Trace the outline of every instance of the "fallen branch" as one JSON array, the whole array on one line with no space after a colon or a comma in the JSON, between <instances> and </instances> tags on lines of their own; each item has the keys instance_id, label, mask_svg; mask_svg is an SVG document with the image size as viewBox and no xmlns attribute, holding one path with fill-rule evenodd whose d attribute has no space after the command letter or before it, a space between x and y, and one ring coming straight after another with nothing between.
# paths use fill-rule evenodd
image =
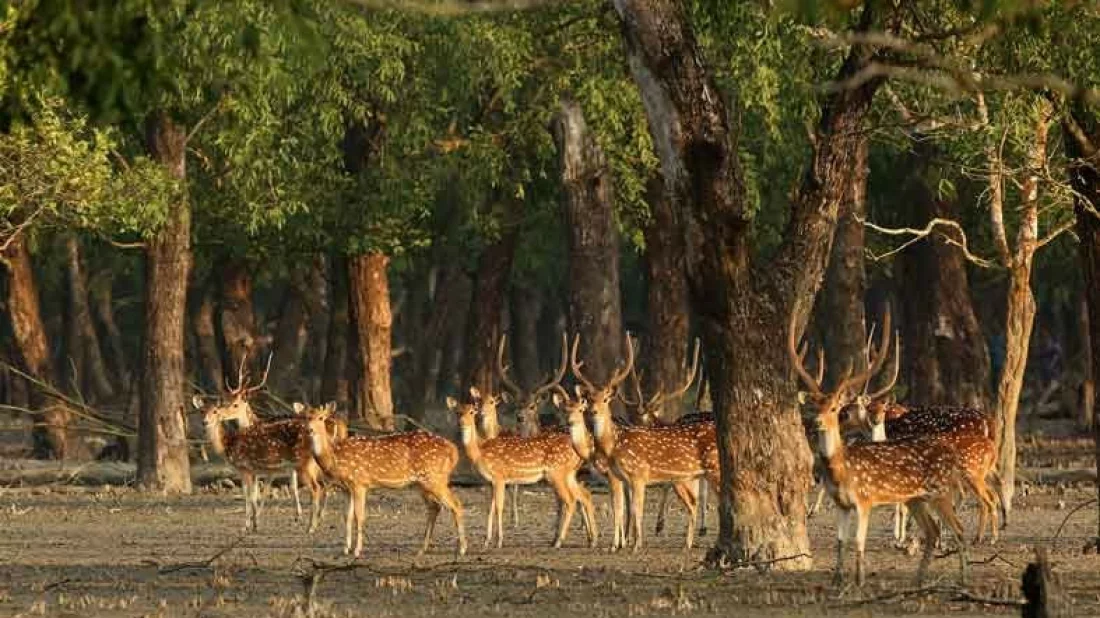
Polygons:
<instances>
[{"instance_id":1,"label":"fallen branch","mask_svg":"<svg viewBox=\"0 0 1100 618\"><path fill-rule=\"evenodd\" d=\"M1057 540L1060 536L1069 519L1077 512L1084 508L1097 503L1097 499L1091 499L1074 507L1065 517L1057 529L1056 533L1053 538L1053 540Z\"/></svg>"},{"instance_id":2,"label":"fallen branch","mask_svg":"<svg viewBox=\"0 0 1100 618\"><path fill-rule=\"evenodd\" d=\"M195 562L176 563L167 565L162 565L154 560L147 560L146 562L157 566L157 572L161 575L189 569L210 569L213 563L229 552L239 547L246 537L245 535L241 535L231 544L221 549L211 556L203 561Z\"/></svg>"}]
</instances>

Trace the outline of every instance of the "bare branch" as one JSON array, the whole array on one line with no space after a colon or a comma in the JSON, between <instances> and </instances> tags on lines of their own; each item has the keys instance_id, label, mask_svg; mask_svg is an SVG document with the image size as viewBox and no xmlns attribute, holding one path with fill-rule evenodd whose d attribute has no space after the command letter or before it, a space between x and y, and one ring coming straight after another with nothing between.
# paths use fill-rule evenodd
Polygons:
<instances>
[{"instance_id":1,"label":"bare branch","mask_svg":"<svg viewBox=\"0 0 1100 618\"><path fill-rule=\"evenodd\" d=\"M1062 234L1073 229L1075 224L1075 220L1070 220L1063 223L1050 232L1036 243L1036 249L1039 249L1057 239Z\"/></svg>"},{"instance_id":2,"label":"bare branch","mask_svg":"<svg viewBox=\"0 0 1100 618\"><path fill-rule=\"evenodd\" d=\"M24 230L29 227L38 216L45 210L45 206L40 206L29 215L20 223L13 225L9 222L5 220L4 225L5 228L0 234L4 241L0 246L0 252L5 252Z\"/></svg>"},{"instance_id":3,"label":"bare branch","mask_svg":"<svg viewBox=\"0 0 1100 618\"><path fill-rule=\"evenodd\" d=\"M143 249L147 246L144 241L132 242L121 242L110 239L106 241L114 247L121 249Z\"/></svg>"},{"instance_id":4,"label":"bare branch","mask_svg":"<svg viewBox=\"0 0 1100 618\"><path fill-rule=\"evenodd\" d=\"M959 223L953 220L942 218L933 218L923 229L911 228L888 228L880 226L857 216L857 221L873 231L892 236L908 236L912 237L901 245L885 253L876 255L868 251L868 255L872 260L877 261L893 256L908 247L930 236L937 227L941 226L957 230L962 240L958 241L946 235L941 236L944 241L961 249L966 259L972 263L984 268L994 268L998 265L992 261L973 254L969 250L965 231Z\"/></svg>"}]
</instances>

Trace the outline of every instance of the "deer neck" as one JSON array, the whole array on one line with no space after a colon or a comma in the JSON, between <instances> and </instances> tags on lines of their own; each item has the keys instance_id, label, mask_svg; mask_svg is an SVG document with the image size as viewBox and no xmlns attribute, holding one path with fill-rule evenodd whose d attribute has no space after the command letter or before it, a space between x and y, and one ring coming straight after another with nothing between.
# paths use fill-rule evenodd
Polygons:
<instances>
[{"instance_id":1,"label":"deer neck","mask_svg":"<svg viewBox=\"0 0 1100 618\"><path fill-rule=\"evenodd\" d=\"M224 457L226 449L224 430L221 421L213 423L205 423L206 429L207 437L217 455Z\"/></svg>"},{"instance_id":2,"label":"deer neck","mask_svg":"<svg viewBox=\"0 0 1100 618\"><path fill-rule=\"evenodd\" d=\"M832 485L836 487L842 486L847 475L846 452L846 447L837 424L825 429L819 429L819 453L825 465L824 467Z\"/></svg>"},{"instance_id":3,"label":"deer neck","mask_svg":"<svg viewBox=\"0 0 1100 618\"><path fill-rule=\"evenodd\" d=\"M593 415L593 432L597 449L601 455L610 456L614 450L616 439L616 429L609 410L600 410Z\"/></svg>"},{"instance_id":4,"label":"deer neck","mask_svg":"<svg viewBox=\"0 0 1100 618\"><path fill-rule=\"evenodd\" d=\"M871 440L874 442L884 442L887 438L885 424L886 423L883 422L879 423L875 423L871 428Z\"/></svg>"},{"instance_id":5,"label":"deer neck","mask_svg":"<svg viewBox=\"0 0 1100 618\"><path fill-rule=\"evenodd\" d=\"M493 439L499 436L500 430L496 408L483 408L481 416L481 430L482 436L486 439Z\"/></svg>"},{"instance_id":6,"label":"deer neck","mask_svg":"<svg viewBox=\"0 0 1100 618\"><path fill-rule=\"evenodd\" d=\"M460 436L463 447L470 461L476 465L481 461L480 439L473 423L465 424L460 425Z\"/></svg>"},{"instance_id":7,"label":"deer neck","mask_svg":"<svg viewBox=\"0 0 1100 618\"><path fill-rule=\"evenodd\" d=\"M591 438L582 419L580 422L571 422L569 425L571 441L575 451L584 460L591 460L593 447Z\"/></svg>"},{"instance_id":8,"label":"deer neck","mask_svg":"<svg viewBox=\"0 0 1100 618\"><path fill-rule=\"evenodd\" d=\"M320 432L310 430L310 442L312 455L324 473L330 476L336 476L338 466L338 462L333 449L332 441L328 435L327 430Z\"/></svg>"}]
</instances>

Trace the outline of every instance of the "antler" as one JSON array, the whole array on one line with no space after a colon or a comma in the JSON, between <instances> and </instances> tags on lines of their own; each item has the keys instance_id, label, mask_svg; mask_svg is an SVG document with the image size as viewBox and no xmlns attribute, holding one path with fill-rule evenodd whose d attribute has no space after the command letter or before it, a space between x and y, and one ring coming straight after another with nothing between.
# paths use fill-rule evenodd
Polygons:
<instances>
[{"instance_id":1,"label":"antler","mask_svg":"<svg viewBox=\"0 0 1100 618\"><path fill-rule=\"evenodd\" d=\"M588 391L593 392L598 390L591 381L584 376L581 370L582 362L578 360L577 355L581 335L577 333L574 338L570 359L572 371L574 375L585 387Z\"/></svg>"},{"instance_id":2,"label":"antler","mask_svg":"<svg viewBox=\"0 0 1100 618\"><path fill-rule=\"evenodd\" d=\"M563 330L562 335L562 341L561 360L558 368L555 374L547 381L535 389L533 393L533 398L538 398L555 386L559 385L561 381L564 377L567 369L568 355L568 339L567 335Z\"/></svg>"},{"instance_id":3,"label":"antler","mask_svg":"<svg viewBox=\"0 0 1100 618\"><path fill-rule=\"evenodd\" d=\"M688 377L685 381L682 386L671 393L666 394L662 392L662 398L679 398L687 391L694 382L698 372L700 356L700 340L696 337L691 369Z\"/></svg>"},{"instance_id":4,"label":"antler","mask_svg":"<svg viewBox=\"0 0 1100 618\"><path fill-rule=\"evenodd\" d=\"M634 356L633 341L628 332L625 337L627 348L627 359L624 366L614 372L609 381L608 388L615 388L625 380L630 374L634 366Z\"/></svg>"},{"instance_id":5,"label":"antler","mask_svg":"<svg viewBox=\"0 0 1100 618\"><path fill-rule=\"evenodd\" d=\"M869 358L868 366L864 371L854 375L850 375L843 379L837 387L838 392L866 382L879 371L887 356L889 351L890 343L891 338L887 335L882 337L879 344L879 348L873 359ZM883 320L883 326L882 333L888 333L891 331L891 311L889 305L887 306Z\"/></svg>"},{"instance_id":6,"label":"antler","mask_svg":"<svg viewBox=\"0 0 1100 618\"><path fill-rule=\"evenodd\" d=\"M632 407L642 406L644 402L644 396L642 390L641 382L640 378L637 374L634 367L632 367L630 373L634 386L635 393L638 399L634 400L629 400L623 393L621 389L616 391L620 400L626 405Z\"/></svg>"},{"instance_id":7,"label":"antler","mask_svg":"<svg viewBox=\"0 0 1100 618\"><path fill-rule=\"evenodd\" d=\"M504 357L506 342L506 335L502 335L499 342L497 360L497 368L503 385L512 392L516 398L522 397L522 390L508 375L507 367L504 362Z\"/></svg>"},{"instance_id":8,"label":"antler","mask_svg":"<svg viewBox=\"0 0 1100 618\"><path fill-rule=\"evenodd\" d=\"M888 393L895 385L899 376L900 364L900 334L895 330L894 355L894 360L892 374L886 385L868 396L873 400L876 399Z\"/></svg>"},{"instance_id":9,"label":"antler","mask_svg":"<svg viewBox=\"0 0 1100 618\"><path fill-rule=\"evenodd\" d=\"M243 392L245 395L249 395L255 392L262 390L264 387L268 378L273 356L270 352L268 358L260 383L255 386L251 386L244 389Z\"/></svg>"},{"instance_id":10,"label":"antler","mask_svg":"<svg viewBox=\"0 0 1100 618\"><path fill-rule=\"evenodd\" d=\"M805 351L801 354L797 351L796 330L797 312L792 311L791 319L788 330L788 352L792 367L812 394L819 396L823 395L821 384L821 377L815 380L806 369L803 364L803 358ZM819 354L819 369L823 375L825 365L824 356Z\"/></svg>"}]
</instances>

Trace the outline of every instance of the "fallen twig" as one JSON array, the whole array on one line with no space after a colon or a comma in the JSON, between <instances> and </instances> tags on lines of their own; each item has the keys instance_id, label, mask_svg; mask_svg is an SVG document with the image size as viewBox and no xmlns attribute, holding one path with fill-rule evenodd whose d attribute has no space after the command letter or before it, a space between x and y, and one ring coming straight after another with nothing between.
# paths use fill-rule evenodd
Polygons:
<instances>
[{"instance_id":1,"label":"fallen twig","mask_svg":"<svg viewBox=\"0 0 1100 618\"><path fill-rule=\"evenodd\" d=\"M1056 541L1059 537L1064 527L1072 515L1084 508L1096 503L1098 499L1091 499L1074 507L1065 517L1059 526L1053 538Z\"/></svg>"},{"instance_id":2,"label":"fallen twig","mask_svg":"<svg viewBox=\"0 0 1100 618\"><path fill-rule=\"evenodd\" d=\"M158 574L166 574L188 569L210 569L213 563L229 552L238 547L243 542L246 536L241 534L234 542L218 551L207 559L197 562L192 562L178 563L167 565L160 565L156 560L148 560L148 562L157 566Z\"/></svg>"}]
</instances>

